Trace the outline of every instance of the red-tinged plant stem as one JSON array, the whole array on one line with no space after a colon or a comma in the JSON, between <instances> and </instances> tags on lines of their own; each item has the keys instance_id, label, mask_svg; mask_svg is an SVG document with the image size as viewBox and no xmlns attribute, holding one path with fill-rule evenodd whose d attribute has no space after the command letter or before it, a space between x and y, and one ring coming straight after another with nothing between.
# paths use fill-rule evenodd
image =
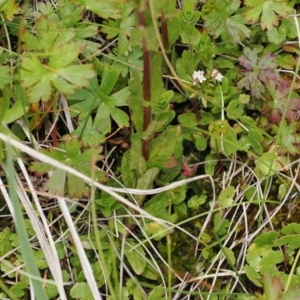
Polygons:
<instances>
[{"instance_id":1,"label":"red-tinged plant stem","mask_svg":"<svg viewBox=\"0 0 300 300\"><path fill-rule=\"evenodd\" d=\"M151 97L151 54L149 50L148 43L144 35L142 42L143 58L143 92L144 100L150 105L144 106L144 115L143 130L145 131L148 127L151 122L151 108L150 103ZM146 27L145 14L147 3L147 1L141 0L139 4L137 15L138 19L138 23L141 30L145 31ZM142 148L144 158L147 160L149 152L150 139L143 142L143 150Z\"/></svg>"},{"instance_id":2,"label":"red-tinged plant stem","mask_svg":"<svg viewBox=\"0 0 300 300\"><path fill-rule=\"evenodd\" d=\"M194 111L197 121L200 121L201 120L201 116L200 116L198 104L197 99L194 98L190 101L192 101L192 103Z\"/></svg>"},{"instance_id":3,"label":"red-tinged plant stem","mask_svg":"<svg viewBox=\"0 0 300 300\"><path fill-rule=\"evenodd\" d=\"M167 21L165 16L165 12L163 8L162 9L161 14L162 38L163 45L166 52L168 52L169 46L168 30L168 26Z\"/></svg>"}]
</instances>

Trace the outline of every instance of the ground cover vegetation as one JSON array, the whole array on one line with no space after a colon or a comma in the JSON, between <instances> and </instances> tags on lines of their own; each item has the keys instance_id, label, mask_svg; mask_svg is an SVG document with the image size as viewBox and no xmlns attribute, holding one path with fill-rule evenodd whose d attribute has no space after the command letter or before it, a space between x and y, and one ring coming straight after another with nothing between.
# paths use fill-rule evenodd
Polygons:
<instances>
[{"instance_id":1,"label":"ground cover vegetation","mask_svg":"<svg viewBox=\"0 0 300 300\"><path fill-rule=\"evenodd\" d=\"M0 0L1 31L0 58L0 157L1 163L0 190L0 298L19 299L92 299L127 300L190 299L291 300L300 299L300 224L299 211L300 179L299 174L300 136L299 55L300 51L299 0L147 0L66 0L38 1Z\"/></svg>"}]
</instances>

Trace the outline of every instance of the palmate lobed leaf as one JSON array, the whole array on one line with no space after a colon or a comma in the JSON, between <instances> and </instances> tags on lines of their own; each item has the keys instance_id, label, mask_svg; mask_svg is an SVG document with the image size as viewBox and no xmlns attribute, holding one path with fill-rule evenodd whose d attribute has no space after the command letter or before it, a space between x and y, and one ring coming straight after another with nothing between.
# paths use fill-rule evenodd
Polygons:
<instances>
[{"instance_id":1,"label":"palmate lobed leaf","mask_svg":"<svg viewBox=\"0 0 300 300\"><path fill-rule=\"evenodd\" d=\"M259 61L257 54L258 50L255 47L252 52L249 48L245 48L244 55L239 58L239 63L246 68L240 72L245 76L238 82L238 89L242 89L244 87L249 90L250 90L253 97L260 98L261 94L265 92L264 84L278 83L280 78L278 74L275 70L277 66L275 60L276 56L270 53L265 54Z\"/></svg>"},{"instance_id":2,"label":"palmate lobed leaf","mask_svg":"<svg viewBox=\"0 0 300 300\"><path fill-rule=\"evenodd\" d=\"M104 182L106 181L106 174L94 166L96 162L103 159L103 156L99 154L102 152L102 148L90 148L87 150L81 151L81 143L76 137L71 139L67 140L65 144L59 144L60 150L54 149L50 149L50 151L43 150L42 152L67 166L70 166L83 174L90 177L93 176L97 181ZM64 171L54 167L50 164L38 162L33 162L29 168L30 170L39 174L45 174L52 170L53 172L45 187L49 192L49 193L63 196L67 193L70 198L81 198L84 196L88 196L89 191L83 181L79 178Z\"/></svg>"},{"instance_id":3,"label":"palmate lobed leaf","mask_svg":"<svg viewBox=\"0 0 300 300\"><path fill-rule=\"evenodd\" d=\"M25 50L33 50L37 51L41 50L48 51L51 47L58 36L59 34L59 29L56 23L50 22L46 16L41 16L36 22L36 30L38 35L34 35L30 32L28 30L24 30L22 34L21 35L21 41L25 43L21 46Z\"/></svg>"},{"instance_id":4,"label":"palmate lobed leaf","mask_svg":"<svg viewBox=\"0 0 300 300\"><path fill-rule=\"evenodd\" d=\"M68 42L70 43L55 43L51 49L50 48L49 66L50 68L57 69L64 68L72 63L78 56L81 51L82 47L82 45L77 45L73 42Z\"/></svg>"},{"instance_id":5,"label":"palmate lobed leaf","mask_svg":"<svg viewBox=\"0 0 300 300\"><path fill-rule=\"evenodd\" d=\"M240 8L241 1L237 0L223 1L225 0L217 0L214 7L212 6L213 0L204 6L204 10L207 10L203 17L205 21L204 25L208 30L215 38L222 37L222 40L227 41L229 37L232 40L236 43L241 41L245 37L249 37L251 31L244 25L245 21L243 16L238 14L232 15Z\"/></svg>"},{"instance_id":6,"label":"palmate lobed leaf","mask_svg":"<svg viewBox=\"0 0 300 300\"><path fill-rule=\"evenodd\" d=\"M288 18L290 13L293 11L293 7L288 6L288 1L286 0L246 0L245 3L247 6L251 7L245 14L245 19L253 23L257 23L260 18L261 22L261 27L264 31L266 29L271 30L274 26L278 26L279 22L279 17Z\"/></svg>"},{"instance_id":7,"label":"palmate lobed leaf","mask_svg":"<svg viewBox=\"0 0 300 300\"><path fill-rule=\"evenodd\" d=\"M95 13L101 17L105 19L111 18L112 19L116 19L121 18L120 12L118 8L117 7L116 3L121 2L123 1L121 0L105 0L107 1L99 0L76 0L75 3L79 5L83 5L86 9L91 11Z\"/></svg>"},{"instance_id":8,"label":"palmate lobed leaf","mask_svg":"<svg viewBox=\"0 0 300 300\"><path fill-rule=\"evenodd\" d=\"M16 15L20 12L20 8L18 3L14 0L9 0L5 1L1 1L0 13L1 12L5 13L4 14L4 17L9 21L13 21L14 17L14 15ZM2 3L5 2L7 3Z\"/></svg>"},{"instance_id":9,"label":"palmate lobed leaf","mask_svg":"<svg viewBox=\"0 0 300 300\"><path fill-rule=\"evenodd\" d=\"M88 86L89 82L87 79L94 77L95 73L91 64L79 65L72 65L57 69L56 70L46 65L43 65L35 55L31 57L24 57L21 63L20 77L23 88L31 88L28 90L29 102L35 103L40 100L47 101L50 97L53 90L53 86L60 92L64 94L70 94L74 93L76 88Z\"/></svg>"}]
</instances>

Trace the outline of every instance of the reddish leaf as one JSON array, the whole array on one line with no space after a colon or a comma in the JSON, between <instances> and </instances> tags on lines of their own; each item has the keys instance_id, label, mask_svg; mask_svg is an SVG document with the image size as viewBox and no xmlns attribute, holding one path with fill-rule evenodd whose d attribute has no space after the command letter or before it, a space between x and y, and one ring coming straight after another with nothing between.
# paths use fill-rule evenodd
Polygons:
<instances>
[{"instance_id":1,"label":"reddish leaf","mask_svg":"<svg viewBox=\"0 0 300 300\"><path fill-rule=\"evenodd\" d=\"M245 48L244 55L239 58L240 64L246 69L239 71L245 76L238 83L238 88L241 89L244 87L249 90L250 90L253 97L260 98L261 94L265 92L264 84L277 83L280 77L277 72L275 72L277 65L275 62L275 55L268 53L259 59L257 55L257 48L254 48L252 52L249 48Z\"/></svg>"}]
</instances>

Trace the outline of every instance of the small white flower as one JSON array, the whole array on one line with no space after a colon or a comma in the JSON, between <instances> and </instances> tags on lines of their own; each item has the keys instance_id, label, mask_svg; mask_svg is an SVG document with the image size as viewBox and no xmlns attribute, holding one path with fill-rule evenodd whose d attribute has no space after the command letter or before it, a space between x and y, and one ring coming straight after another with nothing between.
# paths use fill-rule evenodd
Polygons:
<instances>
[{"instance_id":1,"label":"small white flower","mask_svg":"<svg viewBox=\"0 0 300 300\"><path fill-rule=\"evenodd\" d=\"M211 77L215 78L217 81L221 82L223 77L224 77L217 69L213 69L213 71L211 73Z\"/></svg>"},{"instance_id":2,"label":"small white flower","mask_svg":"<svg viewBox=\"0 0 300 300\"><path fill-rule=\"evenodd\" d=\"M206 79L204 75L204 71L194 71L193 75L192 73L193 83L195 86L197 80L198 81L201 83L205 81Z\"/></svg>"},{"instance_id":3,"label":"small white flower","mask_svg":"<svg viewBox=\"0 0 300 300\"><path fill-rule=\"evenodd\" d=\"M215 78L219 73L217 69L213 69L213 71L211 73L211 77Z\"/></svg>"},{"instance_id":4,"label":"small white flower","mask_svg":"<svg viewBox=\"0 0 300 300\"><path fill-rule=\"evenodd\" d=\"M215 78L217 81L221 82L223 77L225 77L220 73L219 72Z\"/></svg>"}]
</instances>

